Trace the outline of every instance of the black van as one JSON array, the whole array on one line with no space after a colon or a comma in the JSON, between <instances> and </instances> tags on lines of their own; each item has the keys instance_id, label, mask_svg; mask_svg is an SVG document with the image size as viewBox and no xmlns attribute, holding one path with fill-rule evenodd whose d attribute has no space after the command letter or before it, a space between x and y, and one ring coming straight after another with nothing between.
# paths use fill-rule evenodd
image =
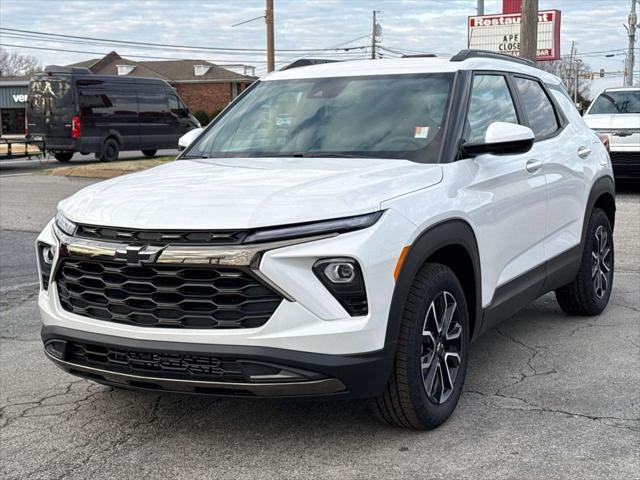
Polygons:
<instances>
[{"instance_id":1,"label":"black van","mask_svg":"<svg viewBox=\"0 0 640 480\"><path fill-rule=\"evenodd\" d=\"M179 137L193 128L200 127L199 122L191 115L171 85L160 79L95 75L85 68L51 66L45 69L45 73L37 74L30 81L27 111L27 137L36 140L43 140L47 151L52 152L57 160L63 162L68 162L76 151L83 154L94 153L101 161L112 161L117 159L120 151L139 150L146 156L153 156L158 149L176 148Z\"/></svg>"}]
</instances>

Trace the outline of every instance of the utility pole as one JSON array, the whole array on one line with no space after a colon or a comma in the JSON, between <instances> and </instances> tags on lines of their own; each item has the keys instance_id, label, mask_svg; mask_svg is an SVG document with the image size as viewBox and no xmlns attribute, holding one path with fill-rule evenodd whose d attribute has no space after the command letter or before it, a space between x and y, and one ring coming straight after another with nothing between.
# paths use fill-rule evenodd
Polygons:
<instances>
[{"instance_id":1,"label":"utility pole","mask_svg":"<svg viewBox=\"0 0 640 480\"><path fill-rule=\"evenodd\" d=\"M266 0L266 7L265 16L267 35L267 71L272 72L275 67L274 42L274 11L273 0Z\"/></svg>"},{"instance_id":2,"label":"utility pole","mask_svg":"<svg viewBox=\"0 0 640 480\"><path fill-rule=\"evenodd\" d=\"M477 15L479 16L483 16L484 14L484 0L477 0Z\"/></svg>"},{"instance_id":3,"label":"utility pole","mask_svg":"<svg viewBox=\"0 0 640 480\"><path fill-rule=\"evenodd\" d=\"M627 28L628 34L628 49L624 80L624 86L633 86L633 74L635 59L634 53L636 28L637 24L636 4L636 0L631 0L631 8L628 19L628 24Z\"/></svg>"},{"instance_id":4,"label":"utility pole","mask_svg":"<svg viewBox=\"0 0 640 480\"><path fill-rule=\"evenodd\" d=\"M522 9L520 31L520 57L531 60L535 63L537 54L537 30L538 8L538 0L522 0Z\"/></svg>"},{"instance_id":5,"label":"utility pole","mask_svg":"<svg viewBox=\"0 0 640 480\"><path fill-rule=\"evenodd\" d=\"M378 10L373 10L372 21L372 32L371 37L372 35L371 54L371 59L376 59L376 50L378 39L380 32L380 25L377 23L376 16L380 11Z\"/></svg>"},{"instance_id":6,"label":"utility pole","mask_svg":"<svg viewBox=\"0 0 640 480\"><path fill-rule=\"evenodd\" d=\"M572 79L573 75L573 60L575 48L575 41L572 41L570 57L569 62L569 69L567 83L567 88L570 89L570 83ZM574 105L576 101L575 95L574 96Z\"/></svg>"},{"instance_id":7,"label":"utility pole","mask_svg":"<svg viewBox=\"0 0 640 480\"><path fill-rule=\"evenodd\" d=\"M574 104L577 105L578 96L578 92L579 88L578 89L579 77L579 60L576 60L575 72L574 85L574 97L573 95Z\"/></svg>"}]
</instances>

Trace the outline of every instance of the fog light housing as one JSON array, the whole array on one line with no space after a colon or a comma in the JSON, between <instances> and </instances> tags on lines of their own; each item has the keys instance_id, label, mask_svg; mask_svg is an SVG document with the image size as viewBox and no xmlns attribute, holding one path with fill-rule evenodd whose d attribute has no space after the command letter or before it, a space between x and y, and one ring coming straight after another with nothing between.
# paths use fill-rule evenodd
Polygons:
<instances>
[{"instance_id":1,"label":"fog light housing","mask_svg":"<svg viewBox=\"0 0 640 480\"><path fill-rule=\"evenodd\" d=\"M334 297L351 316L361 316L368 314L368 307L365 284L361 269L357 261L351 258L328 258L318 260L313 267L313 272Z\"/></svg>"},{"instance_id":2,"label":"fog light housing","mask_svg":"<svg viewBox=\"0 0 640 480\"><path fill-rule=\"evenodd\" d=\"M55 247L43 242L37 242L37 252L38 264L42 281L42 286L45 291L48 290L55 254Z\"/></svg>"}]
</instances>

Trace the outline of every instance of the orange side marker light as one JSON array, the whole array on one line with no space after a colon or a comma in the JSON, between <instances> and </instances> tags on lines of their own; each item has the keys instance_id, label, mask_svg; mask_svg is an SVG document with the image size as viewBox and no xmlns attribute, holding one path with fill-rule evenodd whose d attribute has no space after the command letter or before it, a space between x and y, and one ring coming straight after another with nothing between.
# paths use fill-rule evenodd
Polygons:
<instances>
[{"instance_id":1,"label":"orange side marker light","mask_svg":"<svg viewBox=\"0 0 640 480\"><path fill-rule=\"evenodd\" d=\"M403 266L410 248L410 246L408 245L404 247L403 248L398 258L394 271L394 279L396 282L398 278Z\"/></svg>"}]
</instances>

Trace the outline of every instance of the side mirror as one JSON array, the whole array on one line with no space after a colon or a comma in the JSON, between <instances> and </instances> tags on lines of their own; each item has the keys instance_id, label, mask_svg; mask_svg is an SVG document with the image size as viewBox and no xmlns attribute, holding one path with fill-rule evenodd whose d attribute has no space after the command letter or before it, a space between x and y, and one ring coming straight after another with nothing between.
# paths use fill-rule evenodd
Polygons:
<instances>
[{"instance_id":1,"label":"side mirror","mask_svg":"<svg viewBox=\"0 0 640 480\"><path fill-rule=\"evenodd\" d=\"M471 157L483 154L505 155L510 154L520 154L528 152L532 148L535 138L533 131L528 127L522 125L504 122L495 122L490 124L486 132L484 143L466 143L462 145L461 150L466 156Z\"/></svg>"}]
</instances>

